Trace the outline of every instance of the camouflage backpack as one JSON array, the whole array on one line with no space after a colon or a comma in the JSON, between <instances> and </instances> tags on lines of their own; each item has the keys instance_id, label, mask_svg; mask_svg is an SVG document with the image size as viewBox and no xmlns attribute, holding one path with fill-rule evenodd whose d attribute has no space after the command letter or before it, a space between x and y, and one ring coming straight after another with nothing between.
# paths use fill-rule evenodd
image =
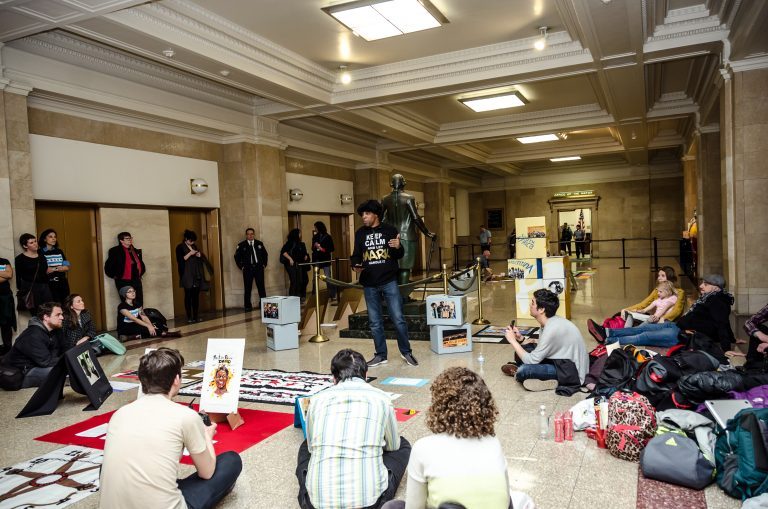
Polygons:
<instances>
[{"instance_id":1,"label":"camouflage backpack","mask_svg":"<svg viewBox=\"0 0 768 509\"><path fill-rule=\"evenodd\" d=\"M635 462L639 461L640 455L648 442L655 434L657 427L655 410L646 397L639 394L617 391L610 397L608 405L608 421L606 437L606 443L610 453L619 458Z\"/></svg>"}]
</instances>

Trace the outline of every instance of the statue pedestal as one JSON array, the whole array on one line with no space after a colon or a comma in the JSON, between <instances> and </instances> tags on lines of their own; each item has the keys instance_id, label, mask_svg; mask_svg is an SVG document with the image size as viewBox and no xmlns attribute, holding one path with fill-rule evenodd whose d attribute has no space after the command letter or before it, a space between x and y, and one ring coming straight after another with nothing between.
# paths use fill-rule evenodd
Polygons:
<instances>
[{"instance_id":1,"label":"statue pedestal","mask_svg":"<svg viewBox=\"0 0 768 509\"><path fill-rule=\"evenodd\" d=\"M415 301L404 304L403 310L409 334L409 340L430 341L430 332L426 317L426 303L422 301ZM370 328L370 324L367 311L363 311L349 316L349 328L340 331L339 336L345 338L353 338L372 339L373 337ZM384 318L384 328L387 339L396 339L397 335L394 325L390 319L386 305L383 310Z\"/></svg>"}]
</instances>

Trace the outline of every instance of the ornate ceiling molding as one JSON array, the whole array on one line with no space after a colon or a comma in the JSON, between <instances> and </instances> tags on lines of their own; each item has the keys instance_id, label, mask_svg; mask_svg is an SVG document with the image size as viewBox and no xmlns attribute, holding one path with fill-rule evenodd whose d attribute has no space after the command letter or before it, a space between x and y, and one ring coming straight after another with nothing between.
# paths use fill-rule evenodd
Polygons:
<instances>
[{"instance_id":1,"label":"ornate ceiling molding","mask_svg":"<svg viewBox=\"0 0 768 509\"><path fill-rule=\"evenodd\" d=\"M111 49L69 36L61 32L50 32L12 42L9 46L35 54L125 79L246 113L253 113L254 109L255 96L205 79Z\"/></svg>"}]
</instances>

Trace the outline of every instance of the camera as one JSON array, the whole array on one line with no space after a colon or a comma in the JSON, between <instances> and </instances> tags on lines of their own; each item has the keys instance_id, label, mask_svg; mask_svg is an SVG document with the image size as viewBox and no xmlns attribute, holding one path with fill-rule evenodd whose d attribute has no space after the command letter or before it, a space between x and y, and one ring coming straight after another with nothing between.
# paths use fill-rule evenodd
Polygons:
<instances>
[{"instance_id":1,"label":"camera","mask_svg":"<svg viewBox=\"0 0 768 509\"><path fill-rule=\"evenodd\" d=\"M211 422L210 417L207 413L203 412L198 412L198 414L201 418L203 422L206 427L211 426Z\"/></svg>"}]
</instances>

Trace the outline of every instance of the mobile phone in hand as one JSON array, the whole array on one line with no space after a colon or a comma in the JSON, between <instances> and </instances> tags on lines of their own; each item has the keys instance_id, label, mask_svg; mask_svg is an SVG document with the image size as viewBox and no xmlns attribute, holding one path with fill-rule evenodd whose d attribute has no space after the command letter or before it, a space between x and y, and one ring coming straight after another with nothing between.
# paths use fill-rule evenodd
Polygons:
<instances>
[{"instance_id":1,"label":"mobile phone in hand","mask_svg":"<svg viewBox=\"0 0 768 509\"><path fill-rule=\"evenodd\" d=\"M514 319L512 320L511 320L510 324L510 328L514 328L515 326L516 320Z\"/></svg>"}]
</instances>

